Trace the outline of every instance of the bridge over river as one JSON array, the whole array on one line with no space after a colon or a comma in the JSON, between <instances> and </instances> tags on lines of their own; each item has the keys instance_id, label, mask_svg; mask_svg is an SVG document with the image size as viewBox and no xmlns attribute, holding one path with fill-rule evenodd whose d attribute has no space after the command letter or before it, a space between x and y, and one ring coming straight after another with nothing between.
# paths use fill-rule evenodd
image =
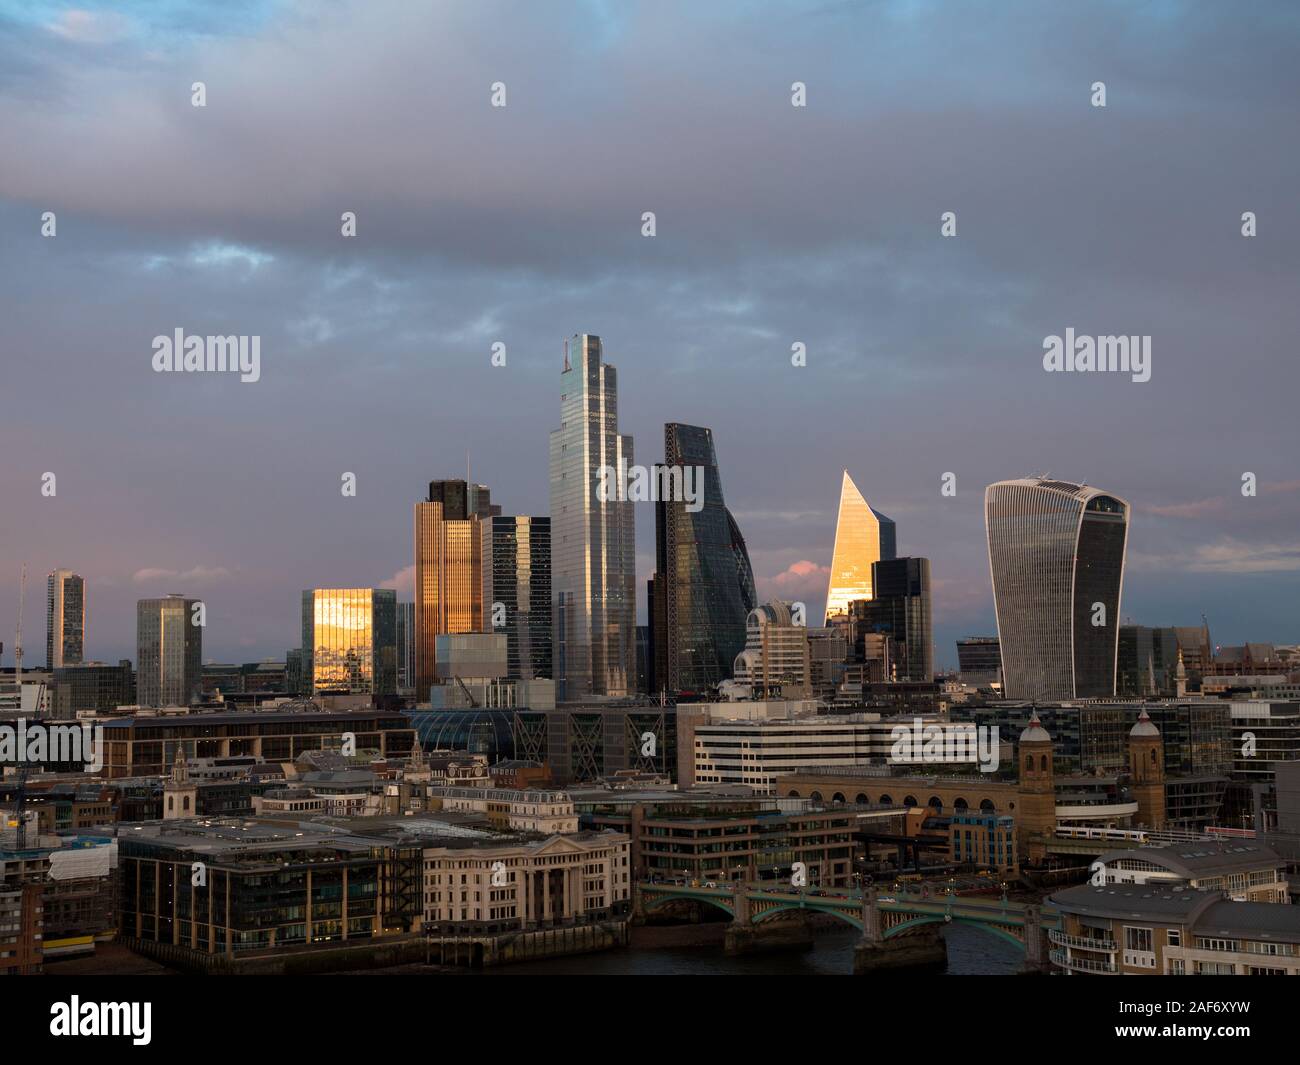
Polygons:
<instances>
[{"instance_id":1,"label":"bridge over river","mask_svg":"<svg viewBox=\"0 0 1300 1065\"><path fill-rule=\"evenodd\" d=\"M741 953L768 943L789 940L788 930L794 925L806 938L814 928L808 917L826 913L860 931L863 937L855 951L855 973L938 962L943 956L938 930L953 923L973 926L1024 951L1026 971L1047 971L1046 931L1060 928L1060 918L1053 907L953 894L933 896L905 892L881 893L878 888L801 890L754 883L731 882L712 886L675 883L641 882L636 887L634 912L642 919L684 900L719 909L731 916L726 949Z\"/></svg>"}]
</instances>

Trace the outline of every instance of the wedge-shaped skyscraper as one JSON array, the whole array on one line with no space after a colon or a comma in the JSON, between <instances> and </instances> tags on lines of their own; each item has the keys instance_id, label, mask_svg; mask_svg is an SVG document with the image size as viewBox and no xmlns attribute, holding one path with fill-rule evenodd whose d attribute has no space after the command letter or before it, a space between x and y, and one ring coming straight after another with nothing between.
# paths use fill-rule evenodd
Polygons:
<instances>
[{"instance_id":1,"label":"wedge-shaped skyscraper","mask_svg":"<svg viewBox=\"0 0 1300 1065\"><path fill-rule=\"evenodd\" d=\"M994 483L985 490L986 526L1006 697L1025 700L1052 700L1114 697L1121 597L1129 512L1127 502L1093 487L1055 480L1031 478Z\"/></svg>"},{"instance_id":2,"label":"wedge-shaped skyscraper","mask_svg":"<svg viewBox=\"0 0 1300 1065\"><path fill-rule=\"evenodd\" d=\"M848 604L856 600L869 600L873 598L872 577L872 563L896 558L896 523L869 506L845 469L843 476L825 615L828 623L831 617L848 613Z\"/></svg>"}]
</instances>

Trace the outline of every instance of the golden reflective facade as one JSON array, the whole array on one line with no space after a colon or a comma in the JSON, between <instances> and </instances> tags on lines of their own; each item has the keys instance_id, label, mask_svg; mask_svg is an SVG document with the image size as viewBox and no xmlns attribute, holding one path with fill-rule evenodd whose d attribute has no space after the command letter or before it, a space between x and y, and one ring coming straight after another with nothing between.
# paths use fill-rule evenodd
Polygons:
<instances>
[{"instance_id":1,"label":"golden reflective facade","mask_svg":"<svg viewBox=\"0 0 1300 1065\"><path fill-rule=\"evenodd\" d=\"M302 609L303 649L309 659L307 665L311 693L390 694L396 692L396 592L392 590L363 588L359 589L313 589L304 591Z\"/></svg>"},{"instance_id":2,"label":"golden reflective facade","mask_svg":"<svg viewBox=\"0 0 1300 1065\"><path fill-rule=\"evenodd\" d=\"M872 566L876 561L895 558L895 527L893 521L871 508L845 469L843 476L825 614L828 621L832 616L848 614L848 604L855 600L873 599Z\"/></svg>"},{"instance_id":3,"label":"golden reflective facade","mask_svg":"<svg viewBox=\"0 0 1300 1065\"><path fill-rule=\"evenodd\" d=\"M486 631L483 593L483 563L481 522L478 515L470 514L463 518L446 518L444 502L416 502L414 536L415 552L416 697L420 703L428 700L430 686L436 682L436 635Z\"/></svg>"}]
</instances>

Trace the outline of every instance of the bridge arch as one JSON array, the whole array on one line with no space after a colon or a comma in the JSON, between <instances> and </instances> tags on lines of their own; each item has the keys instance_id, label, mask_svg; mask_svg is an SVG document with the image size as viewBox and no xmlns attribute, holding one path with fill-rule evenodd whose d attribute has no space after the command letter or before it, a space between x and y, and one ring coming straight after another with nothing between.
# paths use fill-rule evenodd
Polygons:
<instances>
[{"instance_id":1,"label":"bridge arch","mask_svg":"<svg viewBox=\"0 0 1300 1065\"><path fill-rule=\"evenodd\" d=\"M757 913L752 919L752 923L757 924L788 912L797 912L823 914L829 914L850 925L858 931L863 931L863 926L861 918L843 910L832 908L822 908L814 906L803 906L793 902L783 902L777 905Z\"/></svg>"},{"instance_id":2,"label":"bridge arch","mask_svg":"<svg viewBox=\"0 0 1300 1065\"><path fill-rule=\"evenodd\" d=\"M664 894L651 893L649 898L643 898L643 907L646 912L650 912L670 903L693 900L707 903L716 907L734 918L735 914L734 905L729 905L725 899L721 897L702 893L698 894Z\"/></svg>"},{"instance_id":3,"label":"bridge arch","mask_svg":"<svg viewBox=\"0 0 1300 1065\"><path fill-rule=\"evenodd\" d=\"M995 924L964 916L952 915L950 921L945 919L945 915L937 914L923 914L910 917L906 920L885 929L882 936L886 939L904 935L921 927L934 924L962 924L977 928L1023 951L1026 947L1023 941L1010 932Z\"/></svg>"}]
</instances>

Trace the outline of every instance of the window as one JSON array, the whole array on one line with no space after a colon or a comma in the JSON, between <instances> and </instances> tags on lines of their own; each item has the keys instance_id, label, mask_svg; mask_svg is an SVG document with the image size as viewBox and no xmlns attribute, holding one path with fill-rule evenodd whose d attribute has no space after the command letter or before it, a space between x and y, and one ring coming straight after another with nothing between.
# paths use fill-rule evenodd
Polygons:
<instances>
[{"instance_id":1,"label":"window","mask_svg":"<svg viewBox=\"0 0 1300 1065\"><path fill-rule=\"evenodd\" d=\"M1127 950L1138 952L1153 952L1153 937L1151 928L1125 927L1125 945Z\"/></svg>"}]
</instances>

